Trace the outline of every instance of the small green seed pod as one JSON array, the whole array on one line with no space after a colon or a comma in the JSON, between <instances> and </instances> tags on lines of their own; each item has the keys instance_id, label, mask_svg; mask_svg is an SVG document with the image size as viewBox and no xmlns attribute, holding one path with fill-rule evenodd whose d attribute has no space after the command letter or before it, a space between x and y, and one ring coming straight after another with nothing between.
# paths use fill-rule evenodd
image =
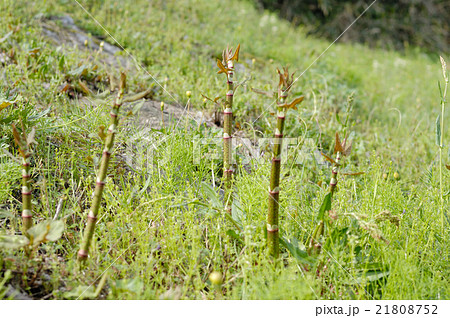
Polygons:
<instances>
[{"instance_id":1,"label":"small green seed pod","mask_svg":"<svg viewBox=\"0 0 450 318\"><path fill-rule=\"evenodd\" d=\"M220 272L214 271L210 273L209 278L210 282L214 285L218 286L222 284L223 282L223 276Z\"/></svg>"}]
</instances>

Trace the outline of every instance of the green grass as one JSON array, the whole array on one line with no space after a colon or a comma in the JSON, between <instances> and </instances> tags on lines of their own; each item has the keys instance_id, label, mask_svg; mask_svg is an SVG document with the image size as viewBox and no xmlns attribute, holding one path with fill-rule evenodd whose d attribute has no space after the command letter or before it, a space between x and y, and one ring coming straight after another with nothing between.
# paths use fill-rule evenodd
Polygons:
<instances>
[{"instance_id":1,"label":"green grass","mask_svg":"<svg viewBox=\"0 0 450 318\"><path fill-rule=\"evenodd\" d=\"M127 160L143 158L149 153L148 141L133 137L143 130L134 126L134 116L128 117L119 129L89 260L85 269L78 269L75 259L90 202L103 143L97 133L99 125L107 125L110 98L97 99L93 105L85 105L61 92L61 86L67 78L91 83L97 75L107 78L108 67L89 59L90 53L83 50L57 48L42 35L40 18L70 13L78 25L95 35L107 35L74 1L23 2L6 0L0 4L1 12L7 12L0 25L0 39L17 26L19 30L0 42L0 55L14 49L16 62L2 65L1 94L10 90L23 96L24 101L0 111L0 146L17 156L10 125L21 118L27 128L36 127L38 144L32 161L35 222L54 217L57 205L62 200L61 217L67 227L61 239L44 244L28 259L22 250L0 250L0 277L12 269L10 283L37 298L77 298L77 286L97 285L103 271L108 270L107 283L99 297L110 299L373 299L450 299L448 221L443 231L441 225L437 147L434 143L435 120L440 111L437 82L442 79L439 58L421 54L419 49L401 54L395 52L369 49L363 46L334 44L314 65L309 66L329 45L327 41L306 37L300 28L294 28L271 13L257 11L246 1L173 1L79 1L153 76L164 83L175 101L161 89L154 99L186 105L186 90L192 91L191 103L195 110L213 112L212 106L203 103L201 93L214 97L223 86L223 77L216 74L215 60L226 46L241 44L240 62L236 68L237 81L252 77L235 95L236 119L248 137L256 130L270 138L276 120L264 110L271 104L249 90L254 87L268 90L276 84L275 68L287 64L299 75L309 67L292 88L292 96L304 95L305 99L298 111L287 115L285 137L307 136L321 150L330 153L335 131L342 128L336 117L344 118L347 96L354 91L355 107L351 117L354 149L347 161L349 171L367 171L363 176L340 178L332 209L339 215L330 230L335 229L335 238L318 257L320 276L314 267L306 268L285 249L281 249L282 265L276 267L266 255L264 234L271 154L265 153L265 161L237 167L235 191L242 210L234 219L243 230L238 232L227 217L215 209L214 199L202 184L219 186L222 160L194 162L193 139L220 137L220 129L199 127L191 120L181 120L177 127L150 131L144 136L160 144L142 170L127 164ZM329 181L329 167L308 161L301 164L283 165L281 171L280 236L306 243L316 224L315 220ZM0 210L0 232L8 235L20 232L20 167L9 157L0 152ZM377 226L390 245L371 236L357 218L375 225L375 216L386 209L400 218L399 228L388 222L379 222ZM128 69L130 92L148 87L153 81L142 69ZM225 274L221 291L215 290L207 279L212 270ZM376 281L368 282L368 263L389 276ZM80 77L73 72L83 64L88 66L88 73ZM449 187L448 171L444 171L444 194ZM214 150L214 146L202 145L201 154ZM109 88L106 80L97 83L101 91ZM29 278L37 272L40 279L31 284ZM30 53L35 47L40 49L37 54ZM444 143L450 136L444 131Z\"/></svg>"}]
</instances>

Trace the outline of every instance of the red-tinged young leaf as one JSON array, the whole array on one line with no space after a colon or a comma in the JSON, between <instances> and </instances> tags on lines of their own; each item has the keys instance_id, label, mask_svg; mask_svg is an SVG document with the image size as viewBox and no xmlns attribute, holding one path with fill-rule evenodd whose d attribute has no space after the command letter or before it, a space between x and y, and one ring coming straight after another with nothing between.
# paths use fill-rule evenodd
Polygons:
<instances>
[{"instance_id":1,"label":"red-tinged young leaf","mask_svg":"<svg viewBox=\"0 0 450 318\"><path fill-rule=\"evenodd\" d=\"M334 153L341 152L339 153L343 153L344 151L344 150L341 143L338 133L339 132L336 132L335 137L335 144Z\"/></svg>"},{"instance_id":2,"label":"red-tinged young leaf","mask_svg":"<svg viewBox=\"0 0 450 318\"><path fill-rule=\"evenodd\" d=\"M288 67L285 67L284 70L284 75L287 86L288 86L291 84L289 83L293 81L291 79L290 81ZM293 73L291 77L292 79L293 77Z\"/></svg>"},{"instance_id":3,"label":"red-tinged young leaf","mask_svg":"<svg viewBox=\"0 0 450 318\"><path fill-rule=\"evenodd\" d=\"M233 60L238 61L239 57L240 44L238 44L238 45L233 56L232 56L230 60Z\"/></svg>"},{"instance_id":4,"label":"red-tinged young leaf","mask_svg":"<svg viewBox=\"0 0 450 318\"><path fill-rule=\"evenodd\" d=\"M445 166L449 171L450 169L450 164L445 164Z\"/></svg>"},{"instance_id":5,"label":"red-tinged young leaf","mask_svg":"<svg viewBox=\"0 0 450 318\"><path fill-rule=\"evenodd\" d=\"M227 70L219 59L217 59L217 66L218 66L220 70L219 69L218 74L225 73L226 75L227 71Z\"/></svg>"},{"instance_id":6,"label":"red-tinged young leaf","mask_svg":"<svg viewBox=\"0 0 450 318\"><path fill-rule=\"evenodd\" d=\"M26 137L24 138L22 134L19 133L15 125L13 124L12 123L13 130L13 134L15 142L18 147L19 152L21 155L21 156L25 158L26 156Z\"/></svg>"},{"instance_id":7,"label":"red-tinged young leaf","mask_svg":"<svg viewBox=\"0 0 450 318\"><path fill-rule=\"evenodd\" d=\"M16 145L20 147L21 143L21 137L18 131L17 130L16 126L13 124L12 123L13 134Z\"/></svg>"},{"instance_id":8,"label":"red-tinged young leaf","mask_svg":"<svg viewBox=\"0 0 450 318\"><path fill-rule=\"evenodd\" d=\"M286 87L287 87L287 83L286 83L284 75L283 75L279 69L277 69L277 71L279 75L279 82L278 86L280 87L284 85Z\"/></svg>"},{"instance_id":9,"label":"red-tinged young leaf","mask_svg":"<svg viewBox=\"0 0 450 318\"><path fill-rule=\"evenodd\" d=\"M280 91L283 86L285 88L283 89L287 91L291 88L293 81L294 83L294 73L291 74L291 77L289 74L288 67L284 67L283 70L283 74L278 68L277 71L278 73L280 78L278 86Z\"/></svg>"},{"instance_id":10,"label":"red-tinged young leaf","mask_svg":"<svg viewBox=\"0 0 450 318\"><path fill-rule=\"evenodd\" d=\"M304 98L304 96L300 96L302 97L299 97L295 99L289 104L287 106L288 110L290 108L297 110L297 109L296 105L302 102Z\"/></svg>"},{"instance_id":11,"label":"red-tinged young leaf","mask_svg":"<svg viewBox=\"0 0 450 318\"><path fill-rule=\"evenodd\" d=\"M294 82L294 76L295 72L294 72L291 74L290 85Z\"/></svg>"},{"instance_id":12,"label":"red-tinged young leaf","mask_svg":"<svg viewBox=\"0 0 450 318\"><path fill-rule=\"evenodd\" d=\"M71 87L67 82L62 89L61 87L61 92L65 92Z\"/></svg>"},{"instance_id":13,"label":"red-tinged young leaf","mask_svg":"<svg viewBox=\"0 0 450 318\"><path fill-rule=\"evenodd\" d=\"M320 152L323 157L328 161L333 164L338 165L339 165L336 161L324 153L322 152Z\"/></svg>"}]
</instances>

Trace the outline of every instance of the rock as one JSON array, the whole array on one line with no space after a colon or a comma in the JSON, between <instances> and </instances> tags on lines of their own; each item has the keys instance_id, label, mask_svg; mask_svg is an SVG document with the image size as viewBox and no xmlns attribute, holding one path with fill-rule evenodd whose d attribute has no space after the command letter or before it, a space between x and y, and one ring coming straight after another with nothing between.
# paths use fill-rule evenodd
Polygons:
<instances>
[{"instance_id":1,"label":"rock","mask_svg":"<svg viewBox=\"0 0 450 318\"><path fill-rule=\"evenodd\" d=\"M103 45L103 53L102 60L108 64L116 66L120 63L121 66L132 66L135 62L122 56L118 56L117 54L123 51L120 47L111 44L97 37L90 35L76 25L70 16L63 16L61 17L52 17L41 22L42 29L45 35L56 44L68 47L76 47L81 50L88 49L94 51L99 51L101 42Z\"/></svg>"}]
</instances>

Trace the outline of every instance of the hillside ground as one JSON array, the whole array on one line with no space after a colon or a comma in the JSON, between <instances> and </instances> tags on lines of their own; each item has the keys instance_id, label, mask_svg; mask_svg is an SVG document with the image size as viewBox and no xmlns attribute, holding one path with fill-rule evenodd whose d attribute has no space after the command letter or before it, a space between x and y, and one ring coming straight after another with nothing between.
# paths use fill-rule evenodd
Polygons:
<instances>
[{"instance_id":1,"label":"hillside ground","mask_svg":"<svg viewBox=\"0 0 450 318\"><path fill-rule=\"evenodd\" d=\"M32 157L32 199L35 224L47 219L62 219L66 227L60 240L44 243L27 253L22 249L0 249L0 297L29 297L39 299L68 299L79 298L126 299L448 299L450 295L448 192L448 170L444 169L441 188L439 180L439 153L436 144L436 118L441 113L438 82L443 83L439 52L431 56L414 47L403 53L368 48L360 45L341 44L313 38L269 12L258 12L249 1L172 0L164 1L39 1L7 0L1 2L0 51L1 100L17 100L0 111L0 174L0 232L3 237L21 233L21 168L14 158L19 157L11 127L12 122L30 132L34 126L36 143ZM287 113L285 136L294 140L282 166L280 204L281 263L273 263L266 253L265 233L271 153L261 140L273 136L275 121L273 100L252 92L252 88L272 91L278 83L276 69L288 65L298 78L291 90L291 97L304 96L303 104ZM216 60L227 46L241 45L240 59L236 66L236 81L245 83L236 91L234 105L236 144L235 204L231 218L220 208L222 164L220 109L203 98L226 95L226 78L217 72ZM129 96L146 91L144 99L124 104L94 240L86 266L80 269L75 260L91 199L103 147L102 128L108 126L110 106L117 92L110 91L121 70L127 73ZM320 157L320 151L332 155L336 131L343 135L347 131L354 146L341 171L366 173L355 176L341 176L332 207L335 218L329 225L320 255L303 258L292 252L305 250L330 180L331 166ZM59 30L88 41L69 41L68 35L56 39L49 30ZM223 281L218 288L208 278L213 271L223 274ZM166 104L163 123L158 108L162 100ZM448 146L444 147L443 163L449 163ZM445 145L450 137L445 125L442 129ZM348 112L349 95L354 101L352 112ZM95 293L102 276L104 285Z\"/></svg>"}]
</instances>

